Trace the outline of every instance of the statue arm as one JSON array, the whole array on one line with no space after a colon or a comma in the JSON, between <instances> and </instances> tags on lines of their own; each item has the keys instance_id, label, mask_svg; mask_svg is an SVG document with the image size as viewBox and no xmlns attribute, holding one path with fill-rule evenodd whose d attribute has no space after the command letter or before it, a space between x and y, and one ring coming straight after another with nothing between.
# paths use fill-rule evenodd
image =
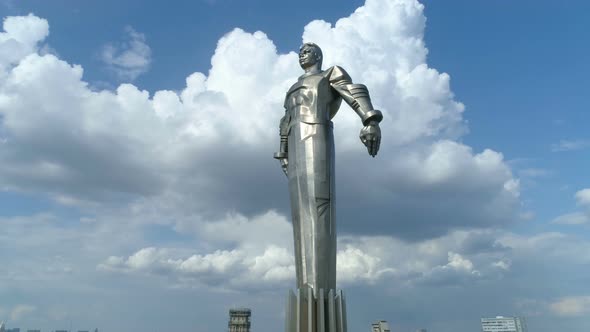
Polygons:
<instances>
[{"instance_id":1,"label":"statue arm","mask_svg":"<svg viewBox=\"0 0 590 332\"><path fill-rule=\"evenodd\" d=\"M279 151L274 154L274 158L279 160L284 173L287 175L288 157L288 143L289 125L290 119L289 115L287 111L285 111L285 115L281 118L279 127L280 143L279 147Z\"/></svg>"},{"instance_id":2,"label":"statue arm","mask_svg":"<svg viewBox=\"0 0 590 332\"><path fill-rule=\"evenodd\" d=\"M337 66L331 67L330 80L331 85L334 89L342 98L360 117L363 125L367 125L374 120L378 124L383 117L381 112L374 109L366 86L362 84L353 84L350 75L342 68Z\"/></svg>"},{"instance_id":3,"label":"statue arm","mask_svg":"<svg viewBox=\"0 0 590 332\"><path fill-rule=\"evenodd\" d=\"M377 153L380 147L381 135L379 124L383 119L383 115L379 110L375 110L371 102L367 87L362 84L353 84L352 80L346 71L340 67L336 66L331 68L330 77L330 83L332 87L338 94L359 116L364 126L359 135L362 142L367 148L370 155L374 157Z\"/></svg>"}]
</instances>

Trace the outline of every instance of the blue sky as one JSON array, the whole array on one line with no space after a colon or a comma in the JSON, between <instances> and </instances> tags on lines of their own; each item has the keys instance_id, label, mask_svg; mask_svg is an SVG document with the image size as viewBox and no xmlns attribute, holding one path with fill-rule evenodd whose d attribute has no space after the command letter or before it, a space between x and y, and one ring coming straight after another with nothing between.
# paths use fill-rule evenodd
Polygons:
<instances>
[{"instance_id":1,"label":"blue sky","mask_svg":"<svg viewBox=\"0 0 590 332\"><path fill-rule=\"evenodd\" d=\"M253 310L253 331L281 330L285 291L295 284L286 182L271 156L278 145L277 128L284 92L300 73L295 55L302 40L318 42L329 65L342 65L356 81L367 84L375 103L384 113L382 150L376 159L368 158L357 138L360 123L344 105L336 118L339 249L338 283L347 293L350 329L365 331L373 320L387 319L395 331L474 331L481 316L518 315L526 317L531 331L587 331L590 326L590 232L590 183L585 172L590 166L586 112L589 65L586 59L589 4L583 1L423 1L405 0L272 2L223 0L150 3L139 1L88 3L68 1L3 1L0 8L5 28L0 30L0 318L8 327L116 331L135 329L202 331L225 328L228 307L249 305Z\"/></svg>"},{"instance_id":2,"label":"blue sky","mask_svg":"<svg viewBox=\"0 0 590 332\"><path fill-rule=\"evenodd\" d=\"M453 90L468 107L471 133L465 137L465 142L476 148L490 147L503 152L507 159L532 159L528 162L515 165L519 168L537 168L549 170L552 174L543 180L546 190L532 190L528 193L534 207L547 220L557 213L555 202L559 202L558 206L573 208L572 193L580 187L588 187L588 180L583 177L583 169L587 169L589 160L584 151L577 150L566 153L551 153L551 147L561 141L585 141L587 134L583 125L588 105L586 94L588 63L583 56L588 46L583 40L582 33L589 27L583 13L589 8L586 2L536 2L524 1L516 4L503 1L484 4L480 2L456 1L441 3L427 2L426 11L429 24L425 38L430 51L429 61L436 68L451 73L453 80ZM568 190L558 190L566 185Z\"/></svg>"}]
</instances>

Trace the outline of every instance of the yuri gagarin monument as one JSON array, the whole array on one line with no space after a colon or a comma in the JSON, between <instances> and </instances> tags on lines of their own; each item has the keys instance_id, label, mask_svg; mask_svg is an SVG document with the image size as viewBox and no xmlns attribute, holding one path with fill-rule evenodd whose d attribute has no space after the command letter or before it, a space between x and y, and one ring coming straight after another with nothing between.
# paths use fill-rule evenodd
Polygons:
<instances>
[{"instance_id":1,"label":"yuri gagarin monument","mask_svg":"<svg viewBox=\"0 0 590 332\"><path fill-rule=\"evenodd\" d=\"M288 179L294 236L297 295L290 291L287 302L286 323L286 332L346 332L345 300L341 291L336 291L336 226L335 222L334 149L333 124L331 120L336 114L343 99L358 115L363 125L359 137L371 156L375 156L379 150L381 135L379 124L383 114L373 108L366 85L353 84L351 78L343 68L334 66L325 70L321 69L323 55L321 49L315 43L306 43L300 48L299 63L304 72L287 92L284 104L285 114L280 122L280 148L275 155Z\"/></svg>"}]
</instances>

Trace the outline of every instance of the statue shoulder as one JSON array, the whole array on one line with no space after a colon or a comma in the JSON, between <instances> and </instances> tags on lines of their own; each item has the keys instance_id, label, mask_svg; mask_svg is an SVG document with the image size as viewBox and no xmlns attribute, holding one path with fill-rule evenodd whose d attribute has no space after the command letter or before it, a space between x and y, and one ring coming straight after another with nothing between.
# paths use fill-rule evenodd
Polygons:
<instances>
[{"instance_id":1,"label":"statue shoulder","mask_svg":"<svg viewBox=\"0 0 590 332\"><path fill-rule=\"evenodd\" d=\"M342 67L338 66L333 66L329 68L324 72L327 74L326 76L332 84L342 84L351 83L351 80L352 81L350 76Z\"/></svg>"}]
</instances>

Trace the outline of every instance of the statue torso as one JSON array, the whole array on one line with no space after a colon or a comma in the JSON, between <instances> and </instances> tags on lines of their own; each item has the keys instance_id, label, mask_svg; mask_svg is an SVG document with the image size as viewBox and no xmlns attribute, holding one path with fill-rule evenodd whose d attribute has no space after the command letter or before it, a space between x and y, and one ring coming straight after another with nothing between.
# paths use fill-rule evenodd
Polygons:
<instances>
[{"instance_id":1,"label":"statue torso","mask_svg":"<svg viewBox=\"0 0 590 332\"><path fill-rule=\"evenodd\" d=\"M298 81L287 91L285 102L285 107L291 117L291 121L299 121L312 124L328 124L333 116L339 105L340 98L334 94L329 80L326 76L326 70L315 74L300 77ZM339 104L334 109L335 103Z\"/></svg>"}]
</instances>

